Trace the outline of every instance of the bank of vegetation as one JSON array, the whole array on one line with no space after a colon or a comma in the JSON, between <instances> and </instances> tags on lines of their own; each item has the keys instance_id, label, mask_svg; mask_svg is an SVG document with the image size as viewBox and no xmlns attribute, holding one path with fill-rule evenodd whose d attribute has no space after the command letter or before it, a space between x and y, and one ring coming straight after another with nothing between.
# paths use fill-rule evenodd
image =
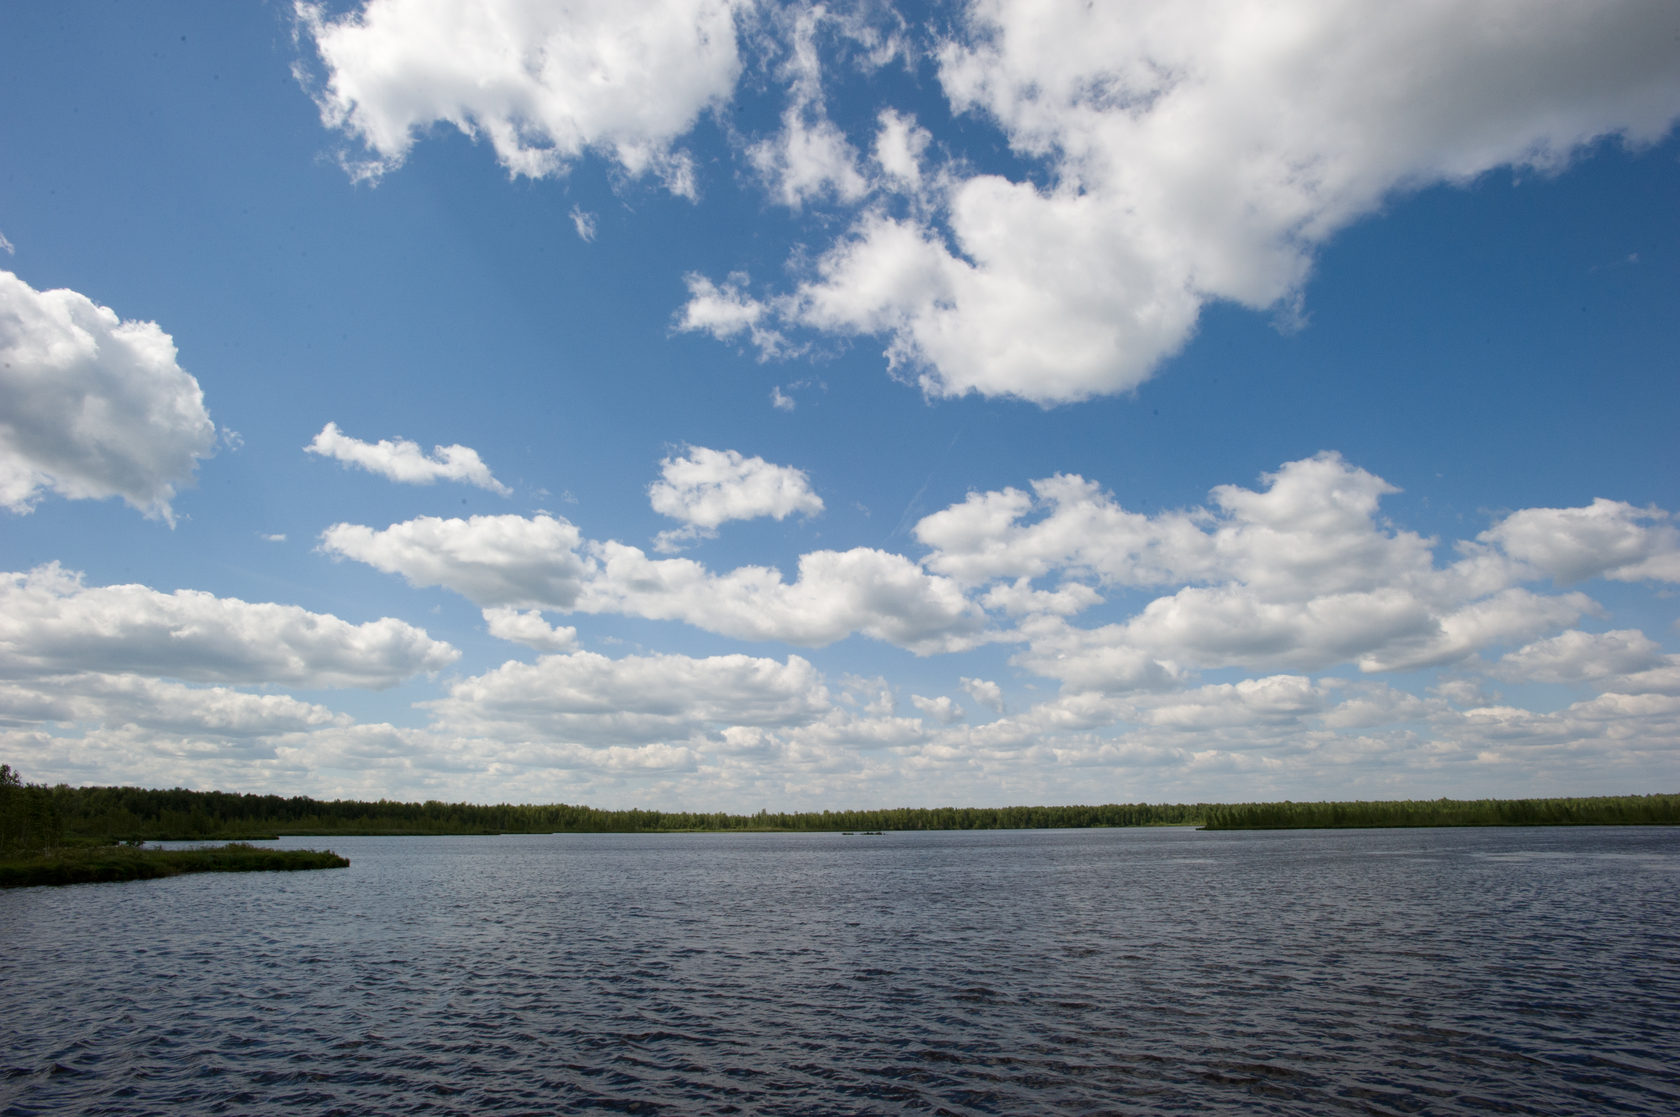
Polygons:
<instances>
[{"instance_id":1,"label":"bank of vegetation","mask_svg":"<svg viewBox=\"0 0 1680 1117\"><path fill-rule=\"evenodd\" d=\"M1203 828L1213 830L1364 828L1486 826L1623 825L1680 825L1680 794L1653 794L1578 798L1450 800L1255 803L1212 806L1207 812Z\"/></svg>"},{"instance_id":2,"label":"bank of vegetation","mask_svg":"<svg viewBox=\"0 0 1680 1117\"><path fill-rule=\"evenodd\" d=\"M17 825L38 833L51 832L53 844L189 839L246 841L281 836L420 835L526 833L622 833L766 831L799 832L1018 829L1194 825L1217 830L1297 828L1422 826L1680 824L1680 794L1557 799L1215 804L1112 804L1088 806L958 807L744 814L601 809L578 805L479 805L463 803L332 800L218 792L58 785L21 787Z\"/></svg>"},{"instance_id":3,"label":"bank of vegetation","mask_svg":"<svg viewBox=\"0 0 1680 1117\"><path fill-rule=\"evenodd\" d=\"M262 848L243 843L185 849L146 848L140 838L121 839L89 832L75 825L82 820L61 810L67 789L24 784L10 765L0 764L0 888L136 880L204 872L287 871L347 867L348 860L332 852Z\"/></svg>"},{"instance_id":4,"label":"bank of vegetation","mask_svg":"<svg viewBox=\"0 0 1680 1117\"><path fill-rule=\"evenodd\" d=\"M126 845L80 846L44 850L0 858L0 888L151 879L189 873L213 872L290 871L347 867L350 861L330 851L265 849L242 842L218 846L183 849L164 849Z\"/></svg>"}]
</instances>

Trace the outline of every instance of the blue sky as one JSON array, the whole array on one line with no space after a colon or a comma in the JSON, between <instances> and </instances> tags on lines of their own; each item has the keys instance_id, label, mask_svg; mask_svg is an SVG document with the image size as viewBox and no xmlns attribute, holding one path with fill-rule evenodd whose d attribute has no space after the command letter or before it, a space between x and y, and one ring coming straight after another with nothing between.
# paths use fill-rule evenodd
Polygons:
<instances>
[{"instance_id":1,"label":"blue sky","mask_svg":"<svg viewBox=\"0 0 1680 1117\"><path fill-rule=\"evenodd\" d=\"M1680 776L1680 452L1680 218L1680 18L1669 3L1296 4L807 6L700 0L582 5L371 0L363 5L18 4L0 16L0 585L0 752L29 779L349 796L737 809L1035 802L1587 794L1672 790Z\"/></svg>"}]
</instances>

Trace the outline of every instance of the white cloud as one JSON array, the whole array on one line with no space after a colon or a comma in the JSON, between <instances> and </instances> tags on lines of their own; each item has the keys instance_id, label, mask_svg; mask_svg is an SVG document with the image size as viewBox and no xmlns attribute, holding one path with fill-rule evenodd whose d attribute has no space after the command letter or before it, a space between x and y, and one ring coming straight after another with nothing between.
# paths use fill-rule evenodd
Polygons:
<instances>
[{"instance_id":1,"label":"white cloud","mask_svg":"<svg viewBox=\"0 0 1680 1117\"><path fill-rule=\"evenodd\" d=\"M976 0L956 36L937 47L941 85L951 108L995 123L1036 176L1031 181L971 172L956 158L943 173L937 217L895 217L872 204L787 295L769 300L779 325L885 338L887 358L932 396L1007 394L1049 405L1131 390L1187 342L1206 303L1223 299L1252 308L1287 307L1299 298L1320 245L1397 193L1439 182L1460 184L1501 165L1553 170L1600 136L1650 143L1668 131L1680 105L1680 68L1671 49L1680 21L1672 5L1633 0L1584 6L1571 0L1387 5L1301 0L1258 7L1236 0L1150 5L1092 5L1080 0ZM876 148L882 172L906 183L920 167L889 124Z\"/></svg>"},{"instance_id":2,"label":"white cloud","mask_svg":"<svg viewBox=\"0 0 1680 1117\"><path fill-rule=\"evenodd\" d=\"M1030 580L1054 573L1125 587L1236 580L1283 598L1380 588L1430 571L1430 542L1413 533L1384 531L1375 519L1380 498L1395 487L1331 453L1287 463L1265 478L1264 492L1223 484L1210 493L1214 507L1149 515L1129 511L1093 483L1077 476L1059 475L1033 482L1031 494L1015 489L971 494L962 502L923 518L914 528L916 539L932 548L927 567L973 585L1001 578ZM1030 602L1017 586L998 600L1005 605ZM1086 598L1082 588L1071 588L1067 605Z\"/></svg>"},{"instance_id":3,"label":"white cloud","mask_svg":"<svg viewBox=\"0 0 1680 1117\"><path fill-rule=\"evenodd\" d=\"M784 392L780 386L772 386L770 398L773 407L784 412L791 412L796 409L797 403L794 397Z\"/></svg>"},{"instance_id":4,"label":"white cloud","mask_svg":"<svg viewBox=\"0 0 1680 1117\"><path fill-rule=\"evenodd\" d=\"M800 469L772 464L757 456L748 458L737 452L689 445L683 455L668 457L661 462L661 479L649 487L649 500L655 512L683 522L687 527L678 531L662 533L658 550L667 551L698 538L710 537L722 523L768 516L779 521L795 513L810 516L820 513L824 506L820 497L810 489L808 476Z\"/></svg>"},{"instance_id":5,"label":"white cloud","mask_svg":"<svg viewBox=\"0 0 1680 1117\"><path fill-rule=\"evenodd\" d=\"M1666 512L1653 508L1641 509L1626 503L1600 498L1581 508L1536 508L1517 511L1477 538L1498 545L1508 556L1560 582L1569 583L1600 576L1622 581L1654 580L1680 582L1680 533Z\"/></svg>"},{"instance_id":6,"label":"white cloud","mask_svg":"<svg viewBox=\"0 0 1680 1117\"><path fill-rule=\"evenodd\" d=\"M629 656L616 660L584 651L567 655L548 655L531 664L510 661L489 672L453 683L447 697L427 703L439 730L498 739L584 744L596 747L612 745L679 744L727 726L775 727L807 724L829 708L828 694L813 666L796 655L783 661L739 655L695 658L677 655Z\"/></svg>"},{"instance_id":7,"label":"white cloud","mask_svg":"<svg viewBox=\"0 0 1680 1117\"><path fill-rule=\"evenodd\" d=\"M696 190L690 160L672 147L706 109L729 99L738 71L735 19L744 4L729 0L586 0L561 6L539 0L488 0L471 4L438 3L434 0L369 0L360 11L332 19L317 4L297 3L296 14L326 69L326 83L317 96L323 123L362 143L368 154L356 171L373 177L400 166L418 135L433 124L448 123L472 137L486 136L509 174L536 177L560 174L587 150L605 153L630 175L655 174L675 193L692 196Z\"/></svg>"},{"instance_id":8,"label":"white cloud","mask_svg":"<svg viewBox=\"0 0 1680 1117\"><path fill-rule=\"evenodd\" d=\"M516 608L569 608L577 598L586 569L576 550L581 538L577 529L565 520L542 513L529 519L515 515L475 516L465 520L422 517L381 530L340 522L321 533L321 548L328 553L360 561L388 573L400 574L413 586L441 586L466 597L482 608L501 606Z\"/></svg>"},{"instance_id":9,"label":"white cloud","mask_svg":"<svg viewBox=\"0 0 1680 1117\"><path fill-rule=\"evenodd\" d=\"M349 719L322 706L281 694L250 694L222 687L199 687L133 674L72 673L20 682L0 682L0 723L128 726L163 734L221 738L248 738L311 730L324 726L349 724Z\"/></svg>"},{"instance_id":10,"label":"white cloud","mask_svg":"<svg viewBox=\"0 0 1680 1117\"><path fill-rule=\"evenodd\" d=\"M399 483L414 484L431 484L439 480L462 481L507 497L512 491L496 479L475 450L461 445L435 446L429 458L415 442L401 439L368 443L344 435L334 422L329 422L304 450L308 452L352 465Z\"/></svg>"},{"instance_id":11,"label":"white cloud","mask_svg":"<svg viewBox=\"0 0 1680 1117\"><path fill-rule=\"evenodd\" d=\"M1305 716L1320 712L1327 704L1326 692L1307 678L1296 675L1275 675L1261 678L1245 679L1233 684L1214 684L1171 696L1146 705L1139 711L1138 720L1146 724L1185 730L1204 731L1233 726L1245 726L1260 722L1298 723Z\"/></svg>"},{"instance_id":12,"label":"white cloud","mask_svg":"<svg viewBox=\"0 0 1680 1117\"><path fill-rule=\"evenodd\" d=\"M12 273L0 271L0 505L18 514L30 511L45 489L73 499L101 499L118 496L147 515L175 523L171 503L178 486L191 482L197 460L213 454L217 431L204 407L200 384L178 364L174 340L154 322L120 321L115 312L67 289L36 291Z\"/></svg>"},{"instance_id":13,"label":"white cloud","mask_svg":"<svg viewBox=\"0 0 1680 1117\"><path fill-rule=\"evenodd\" d=\"M571 626L552 627L544 621L540 610L520 610L503 607L482 609L488 632L496 638L522 644L540 651L557 652L569 650L576 643L577 629Z\"/></svg>"},{"instance_id":14,"label":"white cloud","mask_svg":"<svg viewBox=\"0 0 1680 1117\"><path fill-rule=\"evenodd\" d=\"M575 607L580 611L680 620L709 631L746 640L773 640L809 647L825 646L856 632L924 654L969 648L987 639L982 616L952 580L929 574L902 555L868 548L808 552L799 558L797 580L788 584L775 568L748 566L717 574L689 559L650 559L639 549L615 542L591 544L590 555L597 565Z\"/></svg>"},{"instance_id":15,"label":"white cloud","mask_svg":"<svg viewBox=\"0 0 1680 1117\"><path fill-rule=\"evenodd\" d=\"M986 607L1022 616L1017 636L1028 644L1014 662L1076 690L1106 692L1173 687L1195 670L1225 667L1302 672L1349 662L1368 672L1418 669L1462 660L1486 648L1534 639L1597 610L1584 594L1540 595L1512 584L1534 569L1501 555L1484 539L1450 567L1435 566L1432 541L1381 522L1379 501L1395 487L1329 453L1280 466L1260 490L1225 484L1212 489L1209 507L1147 515L1130 511L1084 478L1062 475L1034 482L1030 493L1015 488L975 494L918 522L915 537L932 549L924 565L973 589ZM1101 601L1087 580L1118 587L1174 587L1119 624L1077 629L1064 620ZM1580 548L1621 569L1650 569L1661 549L1646 536L1633 547L1619 536L1582 534ZM1063 579L1054 591L1033 588L1038 578Z\"/></svg>"},{"instance_id":16,"label":"white cloud","mask_svg":"<svg viewBox=\"0 0 1680 1117\"><path fill-rule=\"evenodd\" d=\"M910 699L913 706L928 717L942 724L952 724L963 720L965 716L964 712L949 696L927 697L917 694L912 694Z\"/></svg>"},{"instance_id":17,"label":"white cloud","mask_svg":"<svg viewBox=\"0 0 1680 1117\"><path fill-rule=\"evenodd\" d=\"M1004 702L1001 687L996 682L979 678L961 677L960 684L963 690L979 705L999 715L1004 714Z\"/></svg>"},{"instance_id":18,"label":"white cloud","mask_svg":"<svg viewBox=\"0 0 1680 1117\"><path fill-rule=\"evenodd\" d=\"M817 551L800 556L796 581L788 584L774 567L745 566L719 574L689 559L652 559L641 549L615 542L583 542L575 526L545 514L529 519L511 515L448 520L425 516L381 530L341 522L322 533L322 550L402 576L413 586L443 586L484 608L541 609L614 614L681 621L712 632L745 640L773 640L809 647L824 646L858 632L924 654L972 646L986 639L984 617L951 579L930 575L904 556L862 547L845 552Z\"/></svg>"},{"instance_id":19,"label":"white cloud","mask_svg":"<svg viewBox=\"0 0 1680 1117\"><path fill-rule=\"evenodd\" d=\"M580 239L587 243L593 242L597 234L597 219L595 215L584 211L578 206L574 205L568 214Z\"/></svg>"},{"instance_id":20,"label":"white cloud","mask_svg":"<svg viewBox=\"0 0 1680 1117\"><path fill-rule=\"evenodd\" d=\"M3 232L0 232L0 251L4 251L8 255L15 255L15 246L6 237Z\"/></svg>"},{"instance_id":21,"label":"white cloud","mask_svg":"<svg viewBox=\"0 0 1680 1117\"><path fill-rule=\"evenodd\" d=\"M84 586L81 576L52 565L0 576L0 676L21 679L78 672L138 675L217 683L288 684L309 687L388 687L416 673L438 671L458 659L457 649L391 617L358 625L289 605L254 603L188 590L164 593L142 585Z\"/></svg>"},{"instance_id":22,"label":"white cloud","mask_svg":"<svg viewBox=\"0 0 1680 1117\"><path fill-rule=\"evenodd\" d=\"M857 153L824 111L816 37L828 13L821 5L792 9L790 24L790 54L780 73L790 86L789 104L783 114L780 134L751 146L746 154L778 202L797 211L805 201L831 196L843 202L855 202L870 192L870 184L858 169Z\"/></svg>"},{"instance_id":23,"label":"white cloud","mask_svg":"<svg viewBox=\"0 0 1680 1117\"><path fill-rule=\"evenodd\" d=\"M923 177L922 162L932 134L916 124L914 119L891 109L881 111L878 117L878 130L872 155L873 159L886 179L905 189L915 189L921 185Z\"/></svg>"},{"instance_id":24,"label":"white cloud","mask_svg":"<svg viewBox=\"0 0 1680 1117\"><path fill-rule=\"evenodd\" d=\"M768 325L772 315L769 308L746 292L747 276L739 273L733 274L720 285L705 277L690 272L684 279L690 297L676 318L675 328L682 331L708 333L721 340L733 340L745 334L764 359L797 353L780 332Z\"/></svg>"},{"instance_id":25,"label":"white cloud","mask_svg":"<svg viewBox=\"0 0 1680 1117\"><path fill-rule=\"evenodd\" d=\"M1680 657L1665 655L1658 644L1637 630L1623 629L1597 634L1572 630L1527 645L1505 656L1488 671L1495 677L1511 681L1558 684L1592 681L1604 682L1617 689L1631 676L1637 676L1657 668L1680 663Z\"/></svg>"}]
</instances>

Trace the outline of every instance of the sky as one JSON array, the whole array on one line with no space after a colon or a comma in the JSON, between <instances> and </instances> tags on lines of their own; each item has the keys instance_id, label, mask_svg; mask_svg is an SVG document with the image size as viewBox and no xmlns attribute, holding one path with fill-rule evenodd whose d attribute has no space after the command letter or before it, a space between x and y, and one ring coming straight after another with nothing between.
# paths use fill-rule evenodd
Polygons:
<instances>
[{"instance_id":1,"label":"sky","mask_svg":"<svg viewBox=\"0 0 1680 1117\"><path fill-rule=\"evenodd\" d=\"M1680 6L1666 0L1035 2L770 4L744 0L385 0L227 4L59 0L0 12L0 744L25 780L313 795L742 811L906 806L1623 794L1680 790Z\"/></svg>"}]
</instances>

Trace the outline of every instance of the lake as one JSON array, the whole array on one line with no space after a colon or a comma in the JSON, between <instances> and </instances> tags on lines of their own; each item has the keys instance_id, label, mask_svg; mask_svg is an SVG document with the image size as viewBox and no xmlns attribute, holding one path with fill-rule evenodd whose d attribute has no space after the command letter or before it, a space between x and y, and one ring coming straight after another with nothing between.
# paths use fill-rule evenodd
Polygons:
<instances>
[{"instance_id":1,"label":"lake","mask_svg":"<svg viewBox=\"0 0 1680 1117\"><path fill-rule=\"evenodd\" d=\"M742 834L285 839L284 847L332 848L353 860L348 871L200 876L0 893L0 1113L148 1113L1138 1114L1680 1113L1680 828L1539 828L1208 833L1185 829L904 833L877 836Z\"/></svg>"}]
</instances>

